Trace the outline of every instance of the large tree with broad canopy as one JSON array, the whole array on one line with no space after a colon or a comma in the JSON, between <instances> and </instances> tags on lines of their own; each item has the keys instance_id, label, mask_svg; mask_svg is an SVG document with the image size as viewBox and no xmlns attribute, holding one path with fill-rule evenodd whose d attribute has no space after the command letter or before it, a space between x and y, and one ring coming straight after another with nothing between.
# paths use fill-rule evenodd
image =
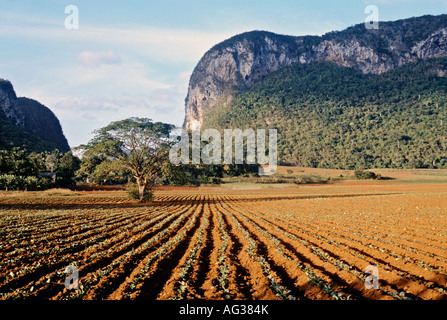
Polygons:
<instances>
[{"instance_id":1,"label":"large tree with broad canopy","mask_svg":"<svg viewBox=\"0 0 447 320\"><path fill-rule=\"evenodd\" d=\"M128 169L132 174L136 181L138 188L139 199L141 203L147 199L146 195L151 195L153 187L156 181L157 175L165 162L168 161L169 150L173 143L169 138L169 133L175 127L174 125L158 122L153 123L151 119L133 117L124 120L113 122L102 128L94 131L95 137L87 144L87 149L89 153L103 154Z\"/></svg>"}]
</instances>

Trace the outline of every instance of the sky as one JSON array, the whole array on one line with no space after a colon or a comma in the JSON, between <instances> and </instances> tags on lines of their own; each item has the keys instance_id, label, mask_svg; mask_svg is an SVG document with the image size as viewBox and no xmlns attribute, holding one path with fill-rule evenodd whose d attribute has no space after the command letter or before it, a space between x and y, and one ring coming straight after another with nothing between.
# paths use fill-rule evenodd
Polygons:
<instances>
[{"instance_id":1,"label":"sky","mask_svg":"<svg viewBox=\"0 0 447 320\"><path fill-rule=\"evenodd\" d=\"M291 35L321 35L329 31L340 30L365 21L369 14L364 12L367 5L376 5L379 11L379 21L390 21L428 14L436 15L447 13L447 0L313 0L309 1L291 0L130 0L126 1L108 0L41 0L0 0L0 78L11 81L18 96L36 99L51 109L59 119L70 146L75 147L88 142L93 136L93 131L113 122L135 116L173 124L179 126L183 125L185 102L190 75L201 57L214 45L234 35L247 31L262 30ZM78 27L72 29L76 20L74 11L66 10L67 5L77 7Z\"/></svg>"}]
</instances>

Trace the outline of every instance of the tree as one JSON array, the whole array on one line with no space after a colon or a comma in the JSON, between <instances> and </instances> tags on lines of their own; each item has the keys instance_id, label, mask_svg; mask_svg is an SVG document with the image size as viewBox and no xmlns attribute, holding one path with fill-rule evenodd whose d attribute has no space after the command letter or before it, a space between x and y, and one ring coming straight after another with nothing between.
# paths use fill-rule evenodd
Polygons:
<instances>
[{"instance_id":1,"label":"tree","mask_svg":"<svg viewBox=\"0 0 447 320\"><path fill-rule=\"evenodd\" d=\"M80 169L76 173L76 179L79 181L86 181L88 182L94 180L96 168L103 162L108 160L106 158L104 155L99 156L96 154L92 154L90 149L82 153L81 160ZM87 146L82 146L84 151ZM99 181L94 181L97 182Z\"/></svg>"},{"instance_id":2,"label":"tree","mask_svg":"<svg viewBox=\"0 0 447 320\"><path fill-rule=\"evenodd\" d=\"M187 185L190 180L188 174L189 173L187 169L189 165L174 165L170 162L166 162L161 169L161 180L164 185Z\"/></svg>"},{"instance_id":3,"label":"tree","mask_svg":"<svg viewBox=\"0 0 447 320\"><path fill-rule=\"evenodd\" d=\"M25 150L16 147L9 151L5 150L0 150L0 173L7 174L11 174L19 176L29 176L34 175L37 171L37 169Z\"/></svg>"},{"instance_id":4,"label":"tree","mask_svg":"<svg viewBox=\"0 0 447 320\"><path fill-rule=\"evenodd\" d=\"M99 184L104 184L108 185L117 184L124 184L130 181L131 177L132 177L128 169L122 166L117 162L106 159L96 166L90 176L92 182Z\"/></svg>"},{"instance_id":5,"label":"tree","mask_svg":"<svg viewBox=\"0 0 447 320\"><path fill-rule=\"evenodd\" d=\"M80 169L80 159L73 155L71 151L69 151L61 156L57 161L57 167L53 169L56 174L56 184L58 187L71 188L75 187L76 183L75 182L75 175L76 171Z\"/></svg>"},{"instance_id":6,"label":"tree","mask_svg":"<svg viewBox=\"0 0 447 320\"><path fill-rule=\"evenodd\" d=\"M31 191L48 189L49 185L49 181L45 178L38 178L37 173L43 165L43 158L42 154L27 154L26 150L16 147L9 150L0 150L0 189L9 190L27 190Z\"/></svg>"},{"instance_id":7,"label":"tree","mask_svg":"<svg viewBox=\"0 0 447 320\"><path fill-rule=\"evenodd\" d=\"M144 202L148 194L152 194L152 189L155 184L157 176L163 166L164 162L168 161L169 150L173 143L168 139L170 131L176 126L159 122L153 123L151 119L134 117L127 119L114 122L100 129L94 131L95 136L89 143L87 148L99 155L104 155L114 161L116 161L122 166L130 170L138 186L138 193L140 202Z\"/></svg>"},{"instance_id":8,"label":"tree","mask_svg":"<svg viewBox=\"0 0 447 320\"><path fill-rule=\"evenodd\" d=\"M60 158L62 157L62 153L57 149L55 150L54 150L50 153L46 155L45 160L46 169L51 172L55 172L55 171L59 164Z\"/></svg>"}]
</instances>

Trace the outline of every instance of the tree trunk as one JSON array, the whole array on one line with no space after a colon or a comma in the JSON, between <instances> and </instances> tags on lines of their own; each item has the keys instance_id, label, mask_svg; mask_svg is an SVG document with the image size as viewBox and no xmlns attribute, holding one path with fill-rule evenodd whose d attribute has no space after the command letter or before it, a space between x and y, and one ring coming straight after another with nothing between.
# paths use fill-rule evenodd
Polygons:
<instances>
[{"instance_id":1,"label":"tree trunk","mask_svg":"<svg viewBox=\"0 0 447 320\"><path fill-rule=\"evenodd\" d=\"M139 201L142 202L143 202L145 190L146 186L144 184L140 184L138 185L139 193Z\"/></svg>"},{"instance_id":2,"label":"tree trunk","mask_svg":"<svg viewBox=\"0 0 447 320\"><path fill-rule=\"evenodd\" d=\"M144 180L136 177L136 180L139 192L139 201L142 202L144 201L144 197L146 189L146 184Z\"/></svg>"}]
</instances>

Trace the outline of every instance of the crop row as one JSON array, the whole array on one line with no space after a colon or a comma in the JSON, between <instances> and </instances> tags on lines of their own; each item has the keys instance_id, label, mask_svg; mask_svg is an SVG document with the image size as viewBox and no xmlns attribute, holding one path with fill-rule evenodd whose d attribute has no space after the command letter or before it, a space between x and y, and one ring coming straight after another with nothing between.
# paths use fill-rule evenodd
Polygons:
<instances>
[{"instance_id":1,"label":"crop row","mask_svg":"<svg viewBox=\"0 0 447 320\"><path fill-rule=\"evenodd\" d=\"M424 220L420 213L408 221L396 214L371 211L377 201L391 201L392 195L365 197L365 207L350 214L342 207L330 209L330 202L349 207L362 201L362 196L352 198L335 195L331 198L315 195L305 198L286 194L275 197L253 193L221 193L217 192L200 192L160 193L153 207L134 205L120 205L124 200L120 197L93 196L83 199L85 207L75 205L75 199L58 198L51 208L32 209L34 204L42 205L35 199L26 199L28 210L16 210L8 205L19 199L2 200L0 204L0 234L2 238L0 250L0 298L7 299L34 297L47 299L151 299L230 298L331 299L447 299L447 266L445 229L443 225L436 229L431 228L427 221L439 221L435 213L419 225L415 225L416 217ZM78 266L81 284L77 290L64 289L65 269L67 265ZM365 289L365 268L372 264L380 270L378 290Z\"/></svg>"}]
</instances>

